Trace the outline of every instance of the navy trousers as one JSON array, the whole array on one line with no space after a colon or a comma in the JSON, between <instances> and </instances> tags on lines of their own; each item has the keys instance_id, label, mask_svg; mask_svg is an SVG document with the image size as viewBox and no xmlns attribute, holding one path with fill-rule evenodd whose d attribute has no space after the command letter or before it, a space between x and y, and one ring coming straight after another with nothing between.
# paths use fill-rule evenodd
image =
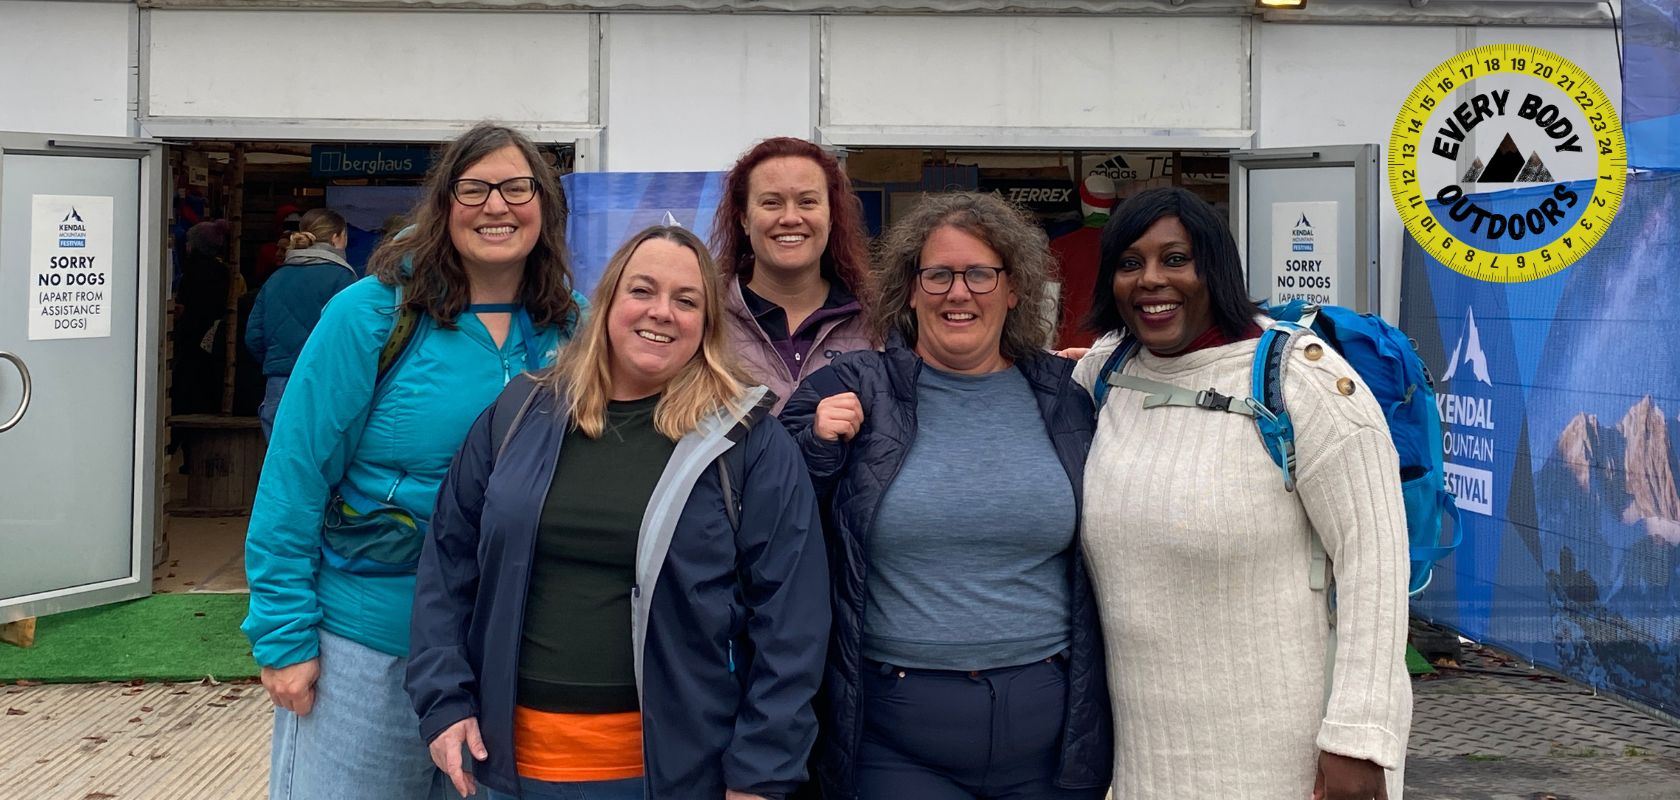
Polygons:
<instances>
[{"instance_id":1,"label":"navy trousers","mask_svg":"<svg viewBox=\"0 0 1680 800\"><path fill-rule=\"evenodd\" d=\"M1059 656L1025 665L971 672L908 669L868 661L862 677L865 727L858 758L860 800L1102 800L1107 788L1071 790L1053 786L1066 710L1066 660Z\"/></svg>"}]
</instances>

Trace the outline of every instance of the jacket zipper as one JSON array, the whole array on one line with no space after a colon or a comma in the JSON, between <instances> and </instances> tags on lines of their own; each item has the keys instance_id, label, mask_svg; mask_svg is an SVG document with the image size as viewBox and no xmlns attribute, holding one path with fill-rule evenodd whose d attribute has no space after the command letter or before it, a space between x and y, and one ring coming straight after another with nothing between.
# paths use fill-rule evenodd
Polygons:
<instances>
[{"instance_id":1,"label":"jacket zipper","mask_svg":"<svg viewBox=\"0 0 1680 800\"><path fill-rule=\"evenodd\" d=\"M853 800L862 797L856 792L857 774L856 754L860 751L864 727L863 693L861 689L862 665L861 642L867 610L867 600L858 613L858 634L859 638L858 653L859 681L858 702L856 710L857 722L851 745L852 760L849 779L853 789ZM910 415L908 430L909 434L903 448L904 457L899 459L882 488L882 498L900 474L916 436L916 400L913 394L909 401ZM910 387L913 393L919 376L922 361L918 357L911 371ZM878 501L864 535L871 535L878 521L881 509ZM866 585L868 569L865 555L860 561L859 576L862 584ZM865 543L860 540L860 549L867 553Z\"/></svg>"},{"instance_id":2,"label":"jacket zipper","mask_svg":"<svg viewBox=\"0 0 1680 800\"><path fill-rule=\"evenodd\" d=\"M385 498L385 503L393 503L396 494L401 484L406 477L406 473L399 473L397 477L393 482L390 487Z\"/></svg>"}]
</instances>

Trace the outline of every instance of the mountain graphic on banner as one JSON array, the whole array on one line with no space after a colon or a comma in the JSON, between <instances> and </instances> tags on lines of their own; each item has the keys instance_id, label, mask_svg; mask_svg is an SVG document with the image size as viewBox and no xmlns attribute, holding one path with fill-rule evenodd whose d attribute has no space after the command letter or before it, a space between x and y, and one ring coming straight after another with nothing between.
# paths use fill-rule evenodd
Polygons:
<instances>
[{"instance_id":1,"label":"mountain graphic on banner","mask_svg":"<svg viewBox=\"0 0 1680 800\"><path fill-rule=\"evenodd\" d=\"M1535 150L1526 160L1510 134L1506 134L1486 166L1473 181L1466 175L1466 182L1493 183L1531 182L1550 182L1553 178Z\"/></svg>"},{"instance_id":2,"label":"mountain graphic on banner","mask_svg":"<svg viewBox=\"0 0 1680 800\"><path fill-rule=\"evenodd\" d=\"M1476 183L1485 170L1485 165L1479 157L1474 159L1470 167L1461 179L1461 183Z\"/></svg>"},{"instance_id":3,"label":"mountain graphic on banner","mask_svg":"<svg viewBox=\"0 0 1680 800\"><path fill-rule=\"evenodd\" d=\"M1541 160L1537 151L1532 153L1516 180L1520 183L1525 182L1543 182L1548 183L1553 181L1552 175Z\"/></svg>"},{"instance_id":4,"label":"mountain graphic on banner","mask_svg":"<svg viewBox=\"0 0 1680 800\"><path fill-rule=\"evenodd\" d=\"M1448 368L1442 376L1441 381L1452 380L1462 364L1469 364L1474 378L1481 383L1491 386L1486 357L1482 347L1480 335L1474 319L1473 309L1467 309L1465 327L1453 349Z\"/></svg>"}]
</instances>

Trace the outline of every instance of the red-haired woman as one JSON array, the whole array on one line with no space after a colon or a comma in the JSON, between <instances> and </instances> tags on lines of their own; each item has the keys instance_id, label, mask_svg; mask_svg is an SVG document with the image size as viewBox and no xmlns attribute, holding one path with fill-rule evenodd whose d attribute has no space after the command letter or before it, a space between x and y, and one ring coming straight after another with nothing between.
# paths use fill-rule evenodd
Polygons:
<instances>
[{"instance_id":1,"label":"red-haired woman","mask_svg":"<svg viewBox=\"0 0 1680 800\"><path fill-rule=\"evenodd\" d=\"M725 284L723 296L731 345L752 377L770 388L777 397L775 414L801 380L843 352L874 347L863 322L860 292L869 261L861 207L837 159L817 146L800 138L780 137L763 140L743 154L726 176L724 197L715 218L713 240Z\"/></svg>"}]
</instances>

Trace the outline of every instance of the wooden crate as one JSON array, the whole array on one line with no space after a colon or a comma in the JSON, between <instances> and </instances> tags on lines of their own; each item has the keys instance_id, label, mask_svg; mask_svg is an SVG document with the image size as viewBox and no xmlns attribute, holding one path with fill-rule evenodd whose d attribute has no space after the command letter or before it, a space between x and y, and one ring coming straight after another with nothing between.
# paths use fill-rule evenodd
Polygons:
<instances>
[{"instance_id":1,"label":"wooden crate","mask_svg":"<svg viewBox=\"0 0 1680 800\"><path fill-rule=\"evenodd\" d=\"M243 515L250 513L266 449L258 418L206 415L174 415L168 418L173 439L185 453L187 491L184 503L168 510L173 514L210 516Z\"/></svg>"}]
</instances>

